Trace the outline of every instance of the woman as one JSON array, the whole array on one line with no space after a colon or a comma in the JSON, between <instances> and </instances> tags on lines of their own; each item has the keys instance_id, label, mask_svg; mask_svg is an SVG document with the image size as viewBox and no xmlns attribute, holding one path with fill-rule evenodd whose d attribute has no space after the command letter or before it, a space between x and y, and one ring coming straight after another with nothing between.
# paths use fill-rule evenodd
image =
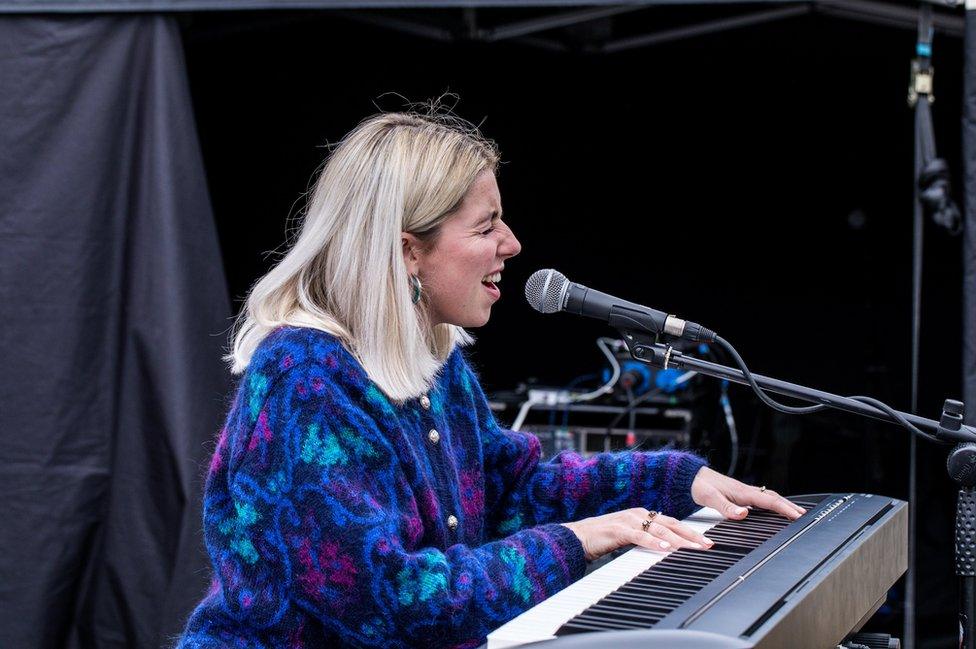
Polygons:
<instances>
[{"instance_id":1,"label":"woman","mask_svg":"<svg viewBox=\"0 0 976 649\"><path fill-rule=\"evenodd\" d=\"M215 573L211 589L190 618L180 647L478 646L489 632L582 576L586 562L631 542L655 550L709 546L712 542L677 522L698 504L711 506L733 518L745 517L747 504L765 507L795 519L802 511L770 490L763 492L711 471L694 454L675 452L602 454L588 460L569 453L542 464L536 437L500 429L460 348L472 341L463 329L487 323L506 261L520 252L520 244L504 221L496 180L497 150L471 126L451 118L386 113L366 120L344 138L321 173L299 235L289 252L251 291L237 329L230 361L243 376L211 464L205 494L205 534Z\"/></svg>"}]
</instances>

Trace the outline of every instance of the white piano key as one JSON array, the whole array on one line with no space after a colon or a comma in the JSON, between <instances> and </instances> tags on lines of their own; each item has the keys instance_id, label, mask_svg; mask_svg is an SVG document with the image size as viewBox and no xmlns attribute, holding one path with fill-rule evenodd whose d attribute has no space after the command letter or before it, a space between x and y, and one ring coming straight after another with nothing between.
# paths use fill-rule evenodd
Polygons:
<instances>
[{"instance_id":1,"label":"white piano key","mask_svg":"<svg viewBox=\"0 0 976 649\"><path fill-rule=\"evenodd\" d=\"M556 631L565 623L608 594L626 583L664 558L668 553L651 551L643 548L633 548L620 556L582 578L489 634L487 638L488 649L506 649L528 643L554 639ZM682 522L702 534L724 519L718 512L709 508L703 508Z\"/></svg>"}]
</instances>

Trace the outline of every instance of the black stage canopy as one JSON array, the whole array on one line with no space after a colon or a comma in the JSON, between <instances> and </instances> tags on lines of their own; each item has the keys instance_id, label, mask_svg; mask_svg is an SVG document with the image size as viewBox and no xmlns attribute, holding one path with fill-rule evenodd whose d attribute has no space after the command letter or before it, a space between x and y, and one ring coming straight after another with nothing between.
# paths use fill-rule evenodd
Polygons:
<instances>
[{"instance_id":1,"label":"black stage canopy","mask_svg":"<svg viewBox=\"0 0 976 649\"><path fill-rule=\"evenodd\" d=\"M531 35L591 20L668 5L719 5L743 10L741 14L602 43L594 51L606 54L815 12L915 30L918 3L847 0L737 2L730 0L577 1L229 0L0 0L0 131L0 289L6 314L0 327L5 372L0 373L0 489L5 495L4 525L0 531L0 647L157 647L170 641L207 584L199 532L200 479L225 405L226 371L219 362L231 311L194 119L176 13L200 11L285 10L352 10L362 21L442 41L534 38L527 43L560 51L562 43ZM966 180L962 364L969 423L976 423L976 62L976 20L963 18L950 2L934 2L936 30L966 39L968 52L964 119ZM401 13L419 8L478 9L478 16L463 16L465 30Z\"/></svg>"}]
</instances>

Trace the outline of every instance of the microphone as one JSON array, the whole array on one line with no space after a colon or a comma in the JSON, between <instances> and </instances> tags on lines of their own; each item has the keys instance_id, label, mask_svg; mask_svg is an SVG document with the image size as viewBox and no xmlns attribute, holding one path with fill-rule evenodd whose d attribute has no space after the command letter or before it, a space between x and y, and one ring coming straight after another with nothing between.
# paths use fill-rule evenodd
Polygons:
<instances>
[{"instance_id":1,"label":"microphone","mask_svg":"<svg viewBox=\"0 0 976 649\"><path fill-rule=\"evenodd\" d=\"M525 287L526 299L533 308L542 313L547 314L562 311L606 321L615 328L632 331L638 331L654 335L664 334L676 338L699 342L714 342L716 337L714 332L696 323L687 321L651 308L623 300L570 281L561 273L553 269L543 269L535 272L527 281Z\"/></svg>"}]
</instances>

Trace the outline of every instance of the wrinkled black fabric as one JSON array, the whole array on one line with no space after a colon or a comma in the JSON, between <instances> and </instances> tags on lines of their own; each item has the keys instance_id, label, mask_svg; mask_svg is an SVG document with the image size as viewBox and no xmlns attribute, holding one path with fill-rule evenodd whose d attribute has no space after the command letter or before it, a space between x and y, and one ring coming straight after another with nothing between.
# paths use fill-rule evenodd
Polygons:
<instances>
[{"instance_id":1,"label":"wrinkled black fabric","mask_svg":"<svg viewBox=\"0 0 976 649\"><path fill-rule=\"evenodd\" d=\"M433 7L492 6L523 6L538 7L540 2L524 0L284 0L0 0L0 12L13 13L60 12L73 13L102 12L168 12L210 10L224 11L288 9L380 8ZM617 4L620 0L568 0L564 2L551 1L540 3L557 6L585 4L592 5ZM790 2L794 0L777 0L781 2Z\"/></svg>"},{"instance_id":2,"label":"wrinkled black fabric","mask_svg":"<svg viewBox=\"0 0 976 649\"><path fill-rule=\"evenodd\" d=\"M189 97L179 33L172 17L146 15L127 17L4 17L0 21L0 366L0 647L158 647L175 634L206 587L207 567L200 534L199 492L209 450L225 406L227 376L219 357L226 338L230 308Z\"/></svg>"},{"instance_id":3,"label":"wrinkled black fabric","mask_svg":"<svg viewBox=\"0 0 976 649\"><path fill-rule=\"evenodd\" d=\"M963 134L964 184L963 231L963 400L967 406L966 423L976 426L976 10L967 10L965 20Z\"/></svg>"}]
</instances>

